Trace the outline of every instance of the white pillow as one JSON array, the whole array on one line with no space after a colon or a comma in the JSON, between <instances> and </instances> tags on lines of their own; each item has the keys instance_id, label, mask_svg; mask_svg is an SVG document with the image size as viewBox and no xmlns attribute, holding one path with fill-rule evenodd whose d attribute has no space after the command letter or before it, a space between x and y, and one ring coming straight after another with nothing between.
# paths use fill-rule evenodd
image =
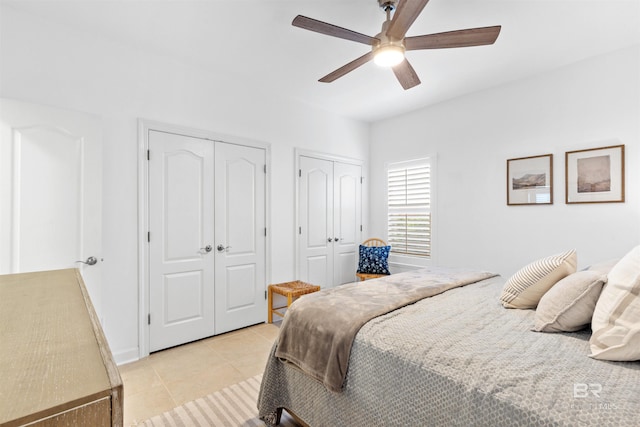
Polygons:
<instances>
[{"instance_id":1,"label":"white pillow","mask_svg":"<svg viewBox=\"0 0 640 427\"><path fill-rule=\"evenodd\" d=\"M611 269L621 260L619 259L610 259L610 260L599 262L588 267L586 270L593 271L601 272L603 274L608 274Z\"/></svg>"},{"instance_id":2,"label":"white pillow","mask_svg":"<svg viewBox=\"0 0 640 427\"><path fill-rule=\"evenodd\" d=\"M590 324L598 298L602 290L606 276L596 271L581 271L572 274L558 281L548 292L543 295L536 309L535 324L534 330L544 332L570 332L583 329Z\"/></svg>"},{"instance_id":3,"label":"white pillow","mask_svg":"<svg viewBox=\"0 0 640 427\"><path fill-rule=\"evenodd\" d=\"M577 261L576 250L572 250L538 260L524 267L514 274L506 283L503 289L500 299L504 307L525 309L530 308L535 308L538 304L541 298L553 285L561 279L576 271Z\"/></svg>"},{"instance_id":4,"label":"white pillow","mask_svg":"<svg viewBox=\"0 0 640 427\"><path fill-rule=\"evenodd\" d=\"M612 269L608 274L608 281L596 305L592 322L593 333L590 340L591 356L596 359L616 361L631 361L640 360L640 246L637 246L622 258Z\"/></svg>"}]
</instances>

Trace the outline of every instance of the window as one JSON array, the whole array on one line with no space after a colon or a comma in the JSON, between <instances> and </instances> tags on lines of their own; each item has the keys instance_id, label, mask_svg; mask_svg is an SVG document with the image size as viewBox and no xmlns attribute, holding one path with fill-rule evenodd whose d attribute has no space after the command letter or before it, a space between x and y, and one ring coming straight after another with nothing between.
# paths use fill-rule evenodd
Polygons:
<instances>
[{"instance_id":1,"label":"window","mask_svg":"<svg viewBox=\"0 0 640 427\"><path fill-rule=\"evenodd\" d=\"M391 252L401 254L430 258L431 254L431 167L429 158L414 161L390 164L388 168L388 243L392 247Z\"/></svg>"}]
</instances>

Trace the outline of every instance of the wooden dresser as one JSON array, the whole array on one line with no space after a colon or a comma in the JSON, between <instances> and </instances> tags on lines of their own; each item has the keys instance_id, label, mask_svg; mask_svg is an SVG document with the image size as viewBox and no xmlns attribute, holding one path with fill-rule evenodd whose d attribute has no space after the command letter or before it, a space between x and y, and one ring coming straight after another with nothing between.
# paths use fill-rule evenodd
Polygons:
<instances>
[{"instance_id":1,"label":"wooden dresser","mask_svg":"<svg viewBox=\"0 0 640 427\"><path fill-rule=\"evenodd\" d=\"M16 274L0 276L0 426L5 427L27 424L38 426L122 426L123 384L78 269L42 272Z\"/></svg>"}]
</instances>

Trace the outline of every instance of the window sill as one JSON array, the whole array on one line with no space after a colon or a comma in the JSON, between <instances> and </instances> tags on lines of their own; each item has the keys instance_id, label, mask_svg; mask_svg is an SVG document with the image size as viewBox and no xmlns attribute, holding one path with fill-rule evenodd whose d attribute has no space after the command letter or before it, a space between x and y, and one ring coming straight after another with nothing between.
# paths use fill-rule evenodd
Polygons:
<instances>
[{"instance_id":1,"label":"window sill","mask_svg":"<svg viewBox=\"0 0 640 427\"><path fill-rule=\"evenodd\" d=\"M397 273L415 270L421 268L427 267L433 264L432 263L431 259L426 257L413 256L409 255L393 254L393 253L389 255L389 265L391 273Z\"/></svg>"}]
</instances>

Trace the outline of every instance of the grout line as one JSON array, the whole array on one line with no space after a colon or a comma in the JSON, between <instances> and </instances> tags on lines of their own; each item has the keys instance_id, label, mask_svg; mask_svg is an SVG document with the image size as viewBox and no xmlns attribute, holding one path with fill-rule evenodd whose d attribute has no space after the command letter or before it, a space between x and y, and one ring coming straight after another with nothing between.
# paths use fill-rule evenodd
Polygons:
<instances>
[{"instance_id":1,"label":"grout line","mask_svg":"<svg viewBox=\"0 0 640 427\"><path fill-rule=\"evenodd\" d=\"M168 386L166 382L158 372L152 363L150 365L154 373L160 381L161 384L171 399L175 408L175 406L179 406L174 396Z\"/></svg>"}]
</instances>

